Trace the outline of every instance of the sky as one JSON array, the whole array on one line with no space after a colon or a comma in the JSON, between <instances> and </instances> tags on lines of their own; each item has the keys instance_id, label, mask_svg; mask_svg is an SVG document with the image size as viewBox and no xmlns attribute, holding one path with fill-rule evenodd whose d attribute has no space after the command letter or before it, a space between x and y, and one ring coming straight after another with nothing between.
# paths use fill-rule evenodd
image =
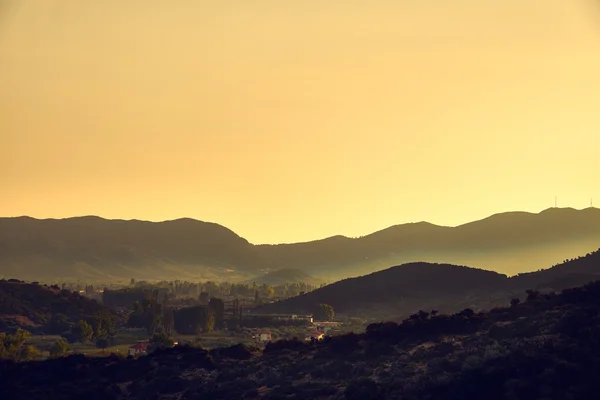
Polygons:
<instances>
[{"instance_id":1,"label":"sky","mask_svg":"<svg viewBox=\"0 0 600 400\"><path fill-rule=\"evenodd\" d=\"M594 197L600 205L600 117L600 6L591 0L308 0L298 1L276 0L0 0L0 216L28 215L39 218L59 218L84 215L157 221L188 217L222 224L255 244L306 241L339 234L356 237L399 223L424 221L453 226L503 211L539 211L553 206L556 195L560 207L586 208Z\"/></svg>"}]
</instances>

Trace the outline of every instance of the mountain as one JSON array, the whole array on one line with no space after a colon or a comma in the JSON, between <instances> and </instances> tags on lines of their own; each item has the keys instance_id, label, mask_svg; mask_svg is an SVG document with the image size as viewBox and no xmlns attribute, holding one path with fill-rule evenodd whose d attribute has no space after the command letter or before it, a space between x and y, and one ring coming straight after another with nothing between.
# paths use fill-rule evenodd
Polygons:
<instances>
[{"instance_id":1,"label":"mountain","mask_svg":"<svg viewBox=\"0 0 600 400\"><path fill-rule=\"evenodd\" d=\"M131 277L140 280L169 279L246 281L264 270L295 269L329 282L382 270L392 265L424 261L436 263L467 265L511 275L539 269L596 249L600 243L600 209L590 208L581 210L552 208L537 214L518 212L498 214L485 219L454 227L443 227L423 222L394 226L360 238L335 237L303 243L271 245L254 245L221 225L188 219L160 222L108 220L97 217L83 217L41 220L27 217L0 218L0 275L32 280L81 279L87 281L128 281Z\"/></svg>"},{"instance_id":2,"label":"mountain","mask_svg":"<svg viewBox=\"0 0 600 400\"><path fill-rule=\"evenodd\" d=\"M36 283L27 283L13 279L8 280L0 280L0 332L13 330L20 327L33 332L44 330L47 325L51 324L51 317L60 314L64 315L64 324L74 323L82 319L91 318L99 314L107 315L115 319L119 319L118 315L113 311L92 300L79 295L79 293L62 290L55 286L40 285Z\"/></svg>"},{"instance_id":3,"label":"mountain","mask_svg":"<svg viewBox=\"0 0 600 400\"><path fill-rule=\"evenodd\" d=\"M357 239L352 239L339 236L319 241L305 243L261 246L261 263L267 268L287 256L286 268L300 268L315 276L331 281L351 276L358 276L400 264L423 261L473 266L511 275L532 270L536 270L596 249L600 244L600 209L592 208L577 210L567 208L559 209L544 210L538 214L515 212L497 214L485 219L454 227L443 227L424 222L394 226Z\"/></svg>"},{"instance_id":4,"label":"mountain","mask_svg":"<svg viewBox=\"0 0 600 400\"><path fill-rule=\"evenodd\" d=\"M259 285L266 284L272 286L277 286L294 283L305 283L313 286L317 286L325 282L315 278L298 269L279 269L257 277L247 281L249 284L253 282Z\"/></svg>"},{"instance_id":5,"label":"mountain","mask_svg":"<svg viewBox=\"0 0 600 400\"><path fill-rule=\"evenodd\" d=\"M521 399L594 399L600 390L597 372L600 365L600 281L553 295L530 296L523 303L479 313L466 309L452 315L420 313L399 323L387 322L368 325L365 333L327 337L320 342L279 341L267 344L263 352L242 345L211 350L181 345L134 359L122 359L115 355L93 358L77 355L37 362L0 361L0 392L8 399L101 399L118 400L141 399L329 399L352 400L401 399L409 400L426 399L449 400L480 399L496 400Z\"/></svg>"},{"instance_id":6,"label":"mountain","mask_svg":"<svg viewBox=\"0 0 600 400\"><path fill-rule=\"evenodd\" d=\"M303 295L259 307L255 312L262 313L311 313L316 305L323 303L331 305L337 314L366 317L372 320L394 316L405 316L416 309L449 311L468 306L463 303L479 293L486 293L501 286L509 277L495 272L462 266L425 263L420 262L401 265L360 277L344 279Z\"/></svg>"},{"instance_id":7,"label":"mountain","mask_svg":"<svg viewBox=\"0 0 600 400\"><path fill-rule=\"evenodd\" d=\"M553 291L584 284L600 278L600 250L572 260L569 260L545 270L510 277L490 271L462 266L444 264L414 263L397 266L361 277L342 280L305 294L259 307L255 312L266 313L310 313L319 304L323 303L331 305L337 313L372 318L404 317L416 309L452 312L463 308L486 309L506 303L529 288L536 290Z\"/></svg>"},{"instance_id":8,"label":"mountain","mask_svg":"<svg viewBox=\"0 0 600 400\"><path fill-rule=\"evenodd\" d=\"M52 219L41 220L25 217L0 219L0 275L35 280L60 279L82 279L88 281L137 278L146 279L173 279L177 277L192 279L212 279L211 271L222 277L227 275L226 270L232 266L254 265L253 247L245 240L226 228L216 224L187 219L182 219L157 223L141 221L108 220L97 217L80 217L56 220Z\"/></svg>"}]
</instances>

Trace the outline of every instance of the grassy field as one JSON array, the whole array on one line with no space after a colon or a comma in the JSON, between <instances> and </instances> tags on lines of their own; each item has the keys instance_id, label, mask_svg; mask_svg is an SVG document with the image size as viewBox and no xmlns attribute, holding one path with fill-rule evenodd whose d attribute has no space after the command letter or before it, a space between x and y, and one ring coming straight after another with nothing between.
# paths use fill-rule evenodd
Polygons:
<instances>
[{"instance_id":1,"label":"grassy field","mask_svg":"<svg viewBox=\"0 0 600 400\"><path fill-rule=\"evenodd\" d=\"M103 356L115 353L127 354L127 349L138 340L143 340L139 339L135 340L131 335L126 335L123 337L117 337L117 343L115 346L109 347L103 350L96 347L94 343L70 343L69 345L72 353L78 353L90 356ZM48 357L50 348L52 347L57 340L63 340L59 335L36 335L30 337L26 344L35 346L42 351L43 357Z\"/></svg>"},{"instance_id":2,"label":"grassy field","mask_svg":"<svg viewBox=\"0 0 600 400\"><path fill-rule=\"evenodd\" d=\"M260 345L248 333L219 331L207 334L189 335L174 334L173 338L180 344L189 343L199 345L207 349L231 346L240 343L248 345ZM138 342L148 340L148 334L144 331L121 331L115 337L115 345L104 349L97 348L94 343L73 343L69 344L72 353L78 353L94 357L108 356L112 353L127 355L129 347ZM310 329L309 327L300 327L287 326L274 328L263 328L273 333L273 340L289 339L296 338L303 340ZM32 335L26 343L32 345L42 350L43 358L49 357L49 350L57 340L63 340L59 335ZM364 321L354 320L343 321L339 328L334 330L331 334L339 334L351 331L364 331Z\"/></svg>"},{"instance_id":3,"label":"grassy field","mask_svg":"<svg viewBox=\"0 0 600 400\"><path fill-rule=\"evenodd\" d=\"M138 342L148 340L148 336L145 331L133 332L124 331L119 333L115 337L115 345L104 349L97 348L94 343L70 343L69 346L72 352L94 357L108 356L112 353L127 355L129 347ZM204 348L210 349L218 347L225 347L240 343L244 343L248 344L252 343L252 339L246 335L231 335L224 332L216 332L211 334L191 335L183 335L175 334L174 339L180 343L193 343L201 345ZM63 340L59 335L34 335L29 338L26 344L34 346L41 350L44 358L49 357L49 351L57 340Z\"/></svg>"}]
</instances>

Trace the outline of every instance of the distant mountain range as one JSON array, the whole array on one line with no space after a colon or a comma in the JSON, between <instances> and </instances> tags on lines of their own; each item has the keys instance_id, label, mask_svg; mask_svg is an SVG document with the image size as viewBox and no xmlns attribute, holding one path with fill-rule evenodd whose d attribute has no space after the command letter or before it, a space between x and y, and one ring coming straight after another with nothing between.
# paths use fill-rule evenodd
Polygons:
<instances>
[{"instance_id":1,"label":"distant mountain range","mask_svg":"<svg viewBox=\"0 0 600 400\"><path fill-rule=\"evenodd\" d=\"M374 320L392 318L401 319L418 310L448 312L454 312L467 308L478 310L507 305L512 298L524 298L526 290L557 291L582 285L600 279L600 250L543 270L510 277L494 272L468 267L444 264L414 263L397 266L361 277L342 280L303 295L262 306L255 312L296 313L310 313L316 305L323 303L331 305L338 313L354 316L370 317Z\"/></svg>"},{"instance_id":2,"label":"distant mountain range","mask_svg":"<svg viewBox=\"0 0 600 400\"><path fill-rule=\"evenodd\" d=\"M513 212L497 214L485 219L454 227L443 227L423 222L397 225L357 239L339 236L303 243L271 245L253 245L230 230L217 224L188 219L159 222L109 220L97 217L79 217L63 219L36 219L28 217L0 218L0 276L33 280L49 280L80 279L86 281L174 279L243 281L259 277L270 271L294 269L329 282L382 270L394 265L412 262L428 262L467 265L508 274L536 270L596 249L600 246L600 210L596 208L578 210L567 208L553 208L537 213Z\"/></svg>"}]
</instances>

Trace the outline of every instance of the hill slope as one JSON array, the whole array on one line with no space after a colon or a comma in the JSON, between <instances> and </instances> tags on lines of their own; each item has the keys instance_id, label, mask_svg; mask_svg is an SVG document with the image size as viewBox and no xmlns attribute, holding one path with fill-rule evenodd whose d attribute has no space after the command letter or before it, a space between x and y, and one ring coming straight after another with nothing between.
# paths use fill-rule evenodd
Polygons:
<instances>
[{"instance_id":1,"label":"hill slope","mask_svg":"<svg viewBox=\"0 0 600 400\"><path fill-rule=\"evenodd\" d=\"M172 279L178 276L188 278L195 276L202 277L203 267L208 266L217 271L221 271L230 266L253 264L252 246L233 232L219 225L188 219L183 219L157 223L141 221L108 220L96 217L81 217L58 220L49 219L41 220L25 217L0 219L0 273L6 276L35 280L51 278L81 278L89 281L97 280L141 278ZM204 279L211 278L208 274Z\"/></svg>"},{"instance_id":2,"label":"hill slope","mask_svg":"<svg viewBox=\"0 0 600 400\"><path fill-rule=\"evenodd\" d=\"M0 219L0 276L34 280L58 279L109 280L149 279L244 280L256 275L260 270L297 269L316 278L331 281L362 275L404 263L424 261L474 266L509 274L536 270L597 248L600 243L600 210L595 208L581 209L549 209L538 214L522 213L505 213L456 227L443 227L425 223L399 225L356 239L340 236L304 243L273 245L253 245L226 228L215 224L188 219L154 223L139 221L107 220L96 217L82 217L57 220L41 220L25 217Z\"/></svg>"},{"instance_id":3,"label":"hill slope","mask_svg":"<svg viewBox=\"0 0 600 400\"><path fill-rule=\"evenodd\" d=\"M435 309L439 311L452 312L465 307L480 308L489 308L499 304L504 304L527 289L559 290L569 287L581 285L600 278L600 250L555 266L548 269L511 277L484 270L460 266L423 263L412 263L394 267L365 276L343 280L297 297L261 306L256 312L295 313L311 312L316 305L323 303L329 304L339 313L383 318L393 316L403 317L417 308L428 310Z\"/></svg>"},{"instance_id":4,"label":"hill slope","mask_svg":"<svg viewBox=\"0 0 600 400\"><path fill-rule=\"evenodd\" d=\"M453 315L417 315L398 324L384 323L369 325L366 333L332 337L318 343L276 342L268 345L263 352L251 352L242 346L210 351L180 346L135 359L71 357L40 362L14 364L10 362L0 363L3 378L0 382L0 392L10 399L64 399L97 398L116 400L151 398L159 400L176 398L181 399L330 399L349 400L402 399L406 400L429 399L449 400L480 399L593 399L600 390L600 382L596 377L600 364L600 281L585 287L568 290L559 295L533 296L521 304L477 314L467 309Z\"/></svg>"},{"instance_id":5,"label":"hill slope","mask_svg":"<svg viewBox=\"0 0 600 400\"><path fill-rule=\"evenodd\" d=\"M399 225L356 239L336 237L320 241L288 245L260 246L261 262L267 268L282 259L287 259L286 268L300 268L316 276L332 281L351 276L359 276L400 264L421 261L473 266L511 275L542 268L596 249L600 244L600 209L592 208L578 210L566 209L549 209L537 214L518 212L497 214L485 219L454 227L443 227L423 222L419 223Z\"/></svg>"},{"instance_id":6,"label":"hill slope","mask_svg":"<svg viewBox=\"0 0 600 400\"><path fill-rule=\"evenodd\" d=\"M38 330L43 330L46 325L50 323L52 315L61 314L66 317L65 323L72 323L100 314L118 318L115 312L90 299L81 296L77 293L61 290L57 287L51 287L11 280L0 280L0 332L22 327L34 332Z\"/></svg>"}]
</instances>

